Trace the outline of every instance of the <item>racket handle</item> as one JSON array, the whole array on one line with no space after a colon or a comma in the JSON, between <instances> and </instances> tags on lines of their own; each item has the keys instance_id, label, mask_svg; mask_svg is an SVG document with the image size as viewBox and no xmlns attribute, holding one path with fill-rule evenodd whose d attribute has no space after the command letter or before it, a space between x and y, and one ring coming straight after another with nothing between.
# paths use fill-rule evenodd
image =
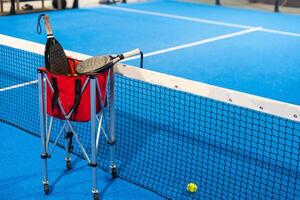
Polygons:
<instances>
[{"instance_id":1,"label":"racket handle","mask_svg":"<svg viewBox=\"0 0 300 200\"><path fill-rule=\"evenodd\" d=\"M137 55L139 55L141 52L139 48L133 50L122 54L123 58L124 59Z\"/></svg>"},{"instance_id":2,"label":"racket handle","mask_svg":"<svg viewBox=\"0 0 300 200\"><path fill-rule=\"evenodd\" d=\"M52 34L52 29L50 24L50 20L48 15L44 15L43 17L46 28L46 31L48 36L52 36L53 32Z\"/></svg>"}]
</instances>

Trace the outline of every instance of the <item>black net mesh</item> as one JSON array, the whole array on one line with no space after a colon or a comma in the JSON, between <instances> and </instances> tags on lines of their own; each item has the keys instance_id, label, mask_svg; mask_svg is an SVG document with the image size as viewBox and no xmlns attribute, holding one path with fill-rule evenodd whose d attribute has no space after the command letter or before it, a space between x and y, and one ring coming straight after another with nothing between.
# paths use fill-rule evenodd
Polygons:
<instances>
[{"instance_id":1,"label":"black net mesh","mask_svg":"<svg viewBox=\"0 0 300 200\"><path fill-rule=\"evenodd\" d=\"M278 117L186 93L173 90L120 76L116 77L116 103L117 111L116 126L118 142L118 156L121 177L153 190L172 199L295 199L299 198L299 160L300 124ZM195 194L186 191L187 184L192 182L198 184L198 190Z\"/></svg>"},{"instance_id":2,"label":"black net mesh","mask_svg":"<svg viewBox=\"0 0 300 200\"><path fill-rule=\"evenodd\" d=\"M169 199L300 199L300 123L275 116L187 93L151 84L116 74L115 81L115 105L116 111L115 128L117 140L116 145L116 159L119 177L153 191ZM36 68L43 64L43 56L0 45L0 120L18 127L28 132L39 135L39 122L37 84L35 81L37 77ZM99 166L106 171L109 171L109 146L102 134L100 139ZM90 151L90 122L73 124L89 154ZM52 141L61 128L62 122L54 119ZM193 193L186 190L189 183L196 183L197 191ZM77 155L82 155L77 145L74 150ZM64 146L63 137L59 143Z\"/></svg>"}]
</instances>

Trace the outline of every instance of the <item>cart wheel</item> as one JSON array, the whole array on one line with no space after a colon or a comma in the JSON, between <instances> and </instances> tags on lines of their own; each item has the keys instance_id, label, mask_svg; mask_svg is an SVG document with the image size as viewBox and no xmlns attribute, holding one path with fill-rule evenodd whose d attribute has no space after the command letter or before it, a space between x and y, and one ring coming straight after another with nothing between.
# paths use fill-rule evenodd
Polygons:
<instances>
[{"instance_id":1,"label":"cart wheel","mask_svg":"<svg viewBox=\"0 0 300 200\"><path fill-rule=\"evenodd\" d=\"M99 193L93 193L93 199L95 200L99 200Z\"/></svg>"},{"instance_id":2,"label":"cart wheel","mask_svg":"<svg viewBox=\"0 0 300 200\"><path fill-rule=\"evenodd\" d=\"M49 193L49 185L47 184L42 185L44 186L44 192L47 196Z\"/></svg>"},{"instance_id":3,"label":"cart wheel","mask_svg":"<svg viewBox=\"0 0 300 200\"><path fill-rule=\"evenodd\" d=\"M71 161L69 160L66 161L66 166L67 170L71 170L72 168Z\"/></svg>"},{"instance_id":4,"label":"cart wheel","mask_svg":"<svg viewBox=\"0 0 300 200\"><path fill-rule=\"evenodd\" d=\"M111 170L111 174L113 178L116 178L117 174L117 170L116 167L112 167Z\"/></svg>"}]
</instances>

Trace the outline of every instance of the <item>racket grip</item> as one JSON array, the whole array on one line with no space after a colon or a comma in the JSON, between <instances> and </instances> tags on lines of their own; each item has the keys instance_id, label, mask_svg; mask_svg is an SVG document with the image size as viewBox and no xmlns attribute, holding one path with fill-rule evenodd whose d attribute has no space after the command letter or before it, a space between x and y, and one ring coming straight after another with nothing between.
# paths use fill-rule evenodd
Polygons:
<instances>
[{"instance_id":1,"label":"racket grip","mask_svg":"<svg viewBox=\"0 0 300 200\"><path fill-rule=\"evenodd\" d=\"M123 58L124 59L137 55L139 55L141 52L139 48L133 50L122 54Z\"/></svg>"},{"instance_id":2,"label":"racket grip","mask_svg":"<svg viewBox=\"0 0 300 200\"><path fill-rule=\"evenodd\" d=\"M43 17L46 28L47 35L50 36L53 34L52 31L52 29L50 24L50 20L48 15L44 15Z\"/></svg>"}]
</instances>

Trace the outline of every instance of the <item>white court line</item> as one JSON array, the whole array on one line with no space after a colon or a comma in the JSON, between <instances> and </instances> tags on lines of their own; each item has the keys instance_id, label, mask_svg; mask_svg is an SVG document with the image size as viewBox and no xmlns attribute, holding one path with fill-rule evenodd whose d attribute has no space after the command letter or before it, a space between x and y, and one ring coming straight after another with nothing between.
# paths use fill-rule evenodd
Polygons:
<instances>
[{"instance_id":1,"label":"white court line","mask_svg":"<svg viewBox=\"0 0 300 200\"><path fill-rule=\"evenodd\" d=\"M253 26L249 26L237 24L221 22L217 21L203 19L190 17L183 16L156 12L141 10L127 8L121 7L116 7L104 5L101 6L101 7L109 9L125 11L125 12L129 12L143 14L155 16L157 16L169 18L185 20L190 21L205 23L210 24L225 26L229 27L242 28L254 28Z\"/></svg>"},{"instance_id":2,"label":"white court line","mask_svg":"<svg viewBox=\"0 0 300 200\"><path fill-rule=\"evenodd\" d=\"M170 18L184 20L190 21L217 25L229 27L240 28L245 29L254 28L256 27L244 25L239 24L229 23L219 21L203 19L199 18L190 17L179 15L170 14L157 12L149 11L134 9L127 8L121 7L116 7L104 5L103 5L100 7L115 10L120 10L125 12L129 12L142 14ZM300 37L300 33L297 33L282 31L270 29L263 29L265 28L259 30L259 31L271 33L276 34L291 36L296 37Z\"/></svg>"},{"instance_id":3,"label":"white court line","mask_svg":"<svg viewBox=\"0 0 300 200\"><path fill-rule=\"evenodd\" d=\"M277 34L285 35L289 36L300 37L300 34L299 33L295 33L289 32L281 31L270 29L263 29L260 31L267 32Z\"/></svg>"},{"instance_id":4,"label":"white court line","mask_svg":"<svg viewBox=\"0 0 300 200\"><path fill-rule=\"evenodd\" d=\"M27 82L20 84L15 85L3 88L0 89L0 93L1 92L9 90L18 88L34 84L37 84L38 82L38 80L32 80L34 81Z\"/></svg>"},{"instance_id":5,"label":"white court line","mask_svg":"<svg viewBox=\"0 0 300 200\"><path fill-rule=\"evenodd\" d=\"M211 38L206 39L182 45L172 47L151 52L144 54L144 57L147 57L165 53L191 47L208 43L226 39L242 35L261 30L263 28L261 27L256 27L254 28L248 29L237 32L232 33L218 36ZM37 83L37 80L36 80L24 83L15 85L0 89L0 93L1 92L17 88L26 86ZM77 58L76 56L80 56L80 58L86 59L91 56L89 56L82 54L74 54L70 51L66 51L66 54L72 57ZM29 41L23 40L22 41L22 45L23 47L27 46L27 42L32 45L30 49L34 49L34 45L35 43ZM134 60L140 58L140 56L136 56L123 60L125 61ZM41 47L41 44L37 44L38 47ZM9 37L10 40L12 40L12 37ZM36 51L40 53L40 50L39 52L37 48Z\"/></svg>"},{"instance_id":6,"label":"white court line","mask_svg":"<svg viewBox=\"0 0 300 200\"><path fill-rule=\"evenodd\" d=\"M204 44L226 39L242 35L257 31L261 30L263 28L261 27L256 27L254 28L248 29L237 32L232 33L218 36L211 38L206 39L182 45L172 47L156 51L151 52L144 54L144 57L147 57L165 53L178 50L181 49L187 48ZM137 59L141 56L135 56L124 60L124 61L135 60L133 59Z\"/></svg>"},{"instance_id":7,"label":"white court line","mask_svg":"<svg viewBox=\"0 0 300 200\"><path fill-rule=\"evenodd\" d=\"M17 38L11 36L0 34L0 45L3 45L18 49L21 49L25 51L34 53L39 55L44 56L45 44L41 44L36 42L33 42L28 40ZM89 56L79 53L66 50L65 49L65 53L68 55L70 54L78 59L84 60L91 56Z\"/></svg>"}]
</instances>

